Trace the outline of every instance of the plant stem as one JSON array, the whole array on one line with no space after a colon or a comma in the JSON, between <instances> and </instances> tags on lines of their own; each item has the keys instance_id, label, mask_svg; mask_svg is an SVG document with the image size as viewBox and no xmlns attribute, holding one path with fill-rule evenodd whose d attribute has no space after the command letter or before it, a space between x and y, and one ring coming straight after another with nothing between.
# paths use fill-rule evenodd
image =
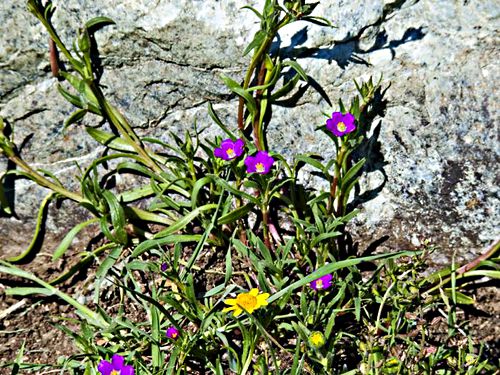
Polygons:
<instances>
[{"instance_id":1,"label":"plant stem","mask_svg":"<svg viewBox=\"0 0 500 375\"><path fill-rule=\"evenodd\" d=\"M36 171L17 155L9 155L9 159L24 170L30 177L34 181L41 186L45 187L59 194L79 203L87 201L80 195L76 193L71 192L59 185L54 183L38 173Z\"/></svg>"},{"instance_id":2,"label":"plant stem","mask_svg":"<svg viewBox=\"0 0 500 375\"><path fill-rule=\"evenodd\" d=\"M263 55L267 52L274 37L274 32L272 35L268 35L257 51L255 53L252 59L244 80L243 87L245 89L247 89L250 83L253 73L257 66L262 60ZM244 130L243 112L244 108L244 100L240 97L239 101L238 114L238 126L239 130L243 132Z\"/></svg>"}]
</instances>

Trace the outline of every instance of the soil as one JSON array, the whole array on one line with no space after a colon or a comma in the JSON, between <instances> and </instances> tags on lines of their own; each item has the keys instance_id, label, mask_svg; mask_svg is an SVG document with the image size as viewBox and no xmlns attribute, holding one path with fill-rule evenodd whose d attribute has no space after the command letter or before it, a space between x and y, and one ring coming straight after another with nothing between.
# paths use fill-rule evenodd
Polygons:
<instances>
[{"instance_id":1,"label":"soil","mask_svg":"<svg viewBox=\"0 0 500 375\"><path fill-rule=\"evenodd\" d=\"M0 273L0 375L11 374L11 369L3 367L14 361L24 343L24 352L21 362L37 364L56 364L59 357L66 357L79 353L72 339L54 325L60 324L76 331L78 327L72 326L70 321L60 319L63 318L76 318L72 307L53 297L19 297L6 295L5 291L8 287L24 285L24 281ZM469 333L476 343L484 343L484 352L488 358L500 358L500 327L497 323L500 318L500 284L489 281L486 285L476 285L471 288L471 292L476 301L475 305L460 312L459 317L468 323ZM44 280L52 279L64 270L71 266L71 259L77 260L76 254L82 249L71 249L61 262L54 264L46 254L38 254L29 264L20 267L35 273ZM212 253L208 252L201 257L200 267L212 270L212 274L205 274L202 284L206 290L219 284L224 277L222 270L225 254ZM91 267L85 275L80 275L59 286L61 290L71 295L86 289L94 280L95 268ZM109 301L110 311L118 306ZM36 370L39 375L47 372L50 368L46 370ZM134 320L139 320L145 317L135 316ZM15 306L15 310L10 311Z\"/></svg>"}]
</instances>

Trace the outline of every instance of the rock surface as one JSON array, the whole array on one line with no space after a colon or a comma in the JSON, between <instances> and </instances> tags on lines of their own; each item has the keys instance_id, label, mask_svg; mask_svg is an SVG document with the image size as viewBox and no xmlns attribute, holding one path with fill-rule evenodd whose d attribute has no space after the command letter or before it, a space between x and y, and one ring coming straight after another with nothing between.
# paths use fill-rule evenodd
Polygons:
<instances>
[{"instance_id":1,"label":"rock surface","mask_svg":"<svg viewBox=\"0 0 500 375\"><path fill-rule=\"evenodd\" d=\"M376 122L375 145L379 145L379 160L370 167L359 194L371 197L362 204L362 212L352 227L354 239L362 250L375 240L388 236L381 249L404 249L416 247L427 237L442 248L435 256L435 263L448 263L455 250L460 261L469 260L500 235L499 174L499 98L498 35L500 7L496 0L346 1L324 1L314 13L329 19L339 28L330 29L299 22L283 30L278 40L282 53L295 57L335 104L341 97L346 103L355 93L354 81L383 76L388 104L385 117ZM54 22L66 43L74 39L74 32L85 20L101 15L113 18L117 24L97 33L105 71L103 82L111 99L142 133L165 138L168 131L181 132L197 121L199 125L211 125L206 103L210 100L228 125L236 123L236 102L218 77L222 73L241 80L249 58L240 54L258 27L257 20L250 11L239 9L248 2L241 0L136 0L91 2L80 0L54 1L57 10ZM47 36L35 18L25 10L24 2L9 0L0 3L0 115L15 125L15 140L18 145L24 142L23 157L37 167L53 171L73 188L77 190L75 161L84 164L102 152L86 134L82 126L76 126L63 133L63 122L72 110L58 95L48 61ZM288 156L299 153L320 151L326 159L332 156L333 148L314 128L325 120L322 113L334 110L319 92L310 87L294 109L277 107L269 131L271 148ZM4 256L19 252L29 244L39 204L47 192L24 179L15 182L15 210L18 218L0 218L0 247ZM47 252L85 214L68 203L64 210L51 208L48 221ZM6 159L0 159L0 172L7 168ZM213 125L207 132L208 137L218 132ZM264 1L252 1L259 9Z\"/></svg>"}]
</instances>

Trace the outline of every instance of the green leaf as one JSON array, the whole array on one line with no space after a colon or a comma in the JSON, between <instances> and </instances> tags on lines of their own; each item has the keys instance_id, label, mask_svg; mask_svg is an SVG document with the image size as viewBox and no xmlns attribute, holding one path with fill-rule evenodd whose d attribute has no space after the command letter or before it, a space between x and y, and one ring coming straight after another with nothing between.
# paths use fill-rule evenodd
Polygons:
<instances>
[{"instance_id":1,"label":"green leaf","mask_svg":"<svg viewBox=\"0 0 500 375\"><path fill-rule=\"evenodd\" d=\"M43 237L43 228L47 212L48 205L52 199L56 197L56 194L52 192L44 198L41 204L38 212L34 235L28 247L24 252L19 255L15 257L8 258L7 261L11 263L20 263L22 262L31 256L40 248Z\"/></svg>"},{"instance_id":2,"label":"green leaf","mask_svg":"<svg viewBox=\"0 0 500 375\"><path fill-rule=\"evenodd\" d=\"M308 82L308 77L307 75L303 69L297 62L292 60L288 60L288 61L283 62L283 66L289 66L294 69L305 82Z\"/></svg>"},{"instance_id":3,"label":"green leaf","mask_svg":"<svg viewBox=\"0 0 500 375\"><path fill-rule=\"evenodd\" d=\"M108 206L111 217L111 222L113 226L114 230L114 237L117 239L118 243L125 245L128 241L128 237L127 233L125 229L126 221L125 214L123 208L113 193L107 190L103 190L102 194L106 201Z\"/></svg>"},{"instance_id":4,"label":"green leaf","mask_svg":"<svg viewBox=\"0 0 500 375\"><path fill-rule=\"evenodd\" d=\"M462 277L488 277L496 279L500 279L500 271L488 270L472 270L474 271L469 271L463 274Z\"/></svg>"},{"instance_id":5,"label":"green leaf","mask_svg":"<svg viewBox=\"0 0 500 375\"><path fill-rule=\"evenodd\" d=\"M206 185L212 182L213 182L213 178L209 176L206 176L196 181L196 182L193 187L191 197L191 206L194 210L196 208L199 193L202 188Z\"/></svg>"},{"instance_id":6,"label":"green leaf","mask_svg":"<svg viewBox=\"0 0 500 375\"><path fill-rule=\"evenodd\" d=\"M295 157L296 161L301 161L314 167L322 171L326 168L325 167L321 162L316 159L311 157L312 156L304 155L298 155Z\"/></svg>"},{"instance_id":7,"label":"green leaf","mask_svg":"<svg viewBox=\"0 0 500 375\"><path fill-rule=\"evenodd\" d=\"M229 245L227 252L226 251L225 266L225 276L224 283L227 284L230 280L232 276L233 272L232 263L231 248Z\"/></svg>"},{"instance_id":8,"label":"green leaf","mask_svg":"<svg viewBox=\"0 0 500 375\"><path fill-rule=\"evenodd\" d=\"M228 88L236 94L244 99L248 109L253 116L257 113L257 108L255 100L251 94L238 84L238 83L227 76L222 74L221 77L224 82Z\"/></svg>"},{"instance_id":9,"label":"green leaf","mask_svg":"<svg viewBox=\"0 0 500 375\"><path fill-rule=\"evenodd\" d=\"M239 190L230 185L228 182L223 179L219 177L214 175L210 175L214 180L216 184L224 188L225 190L230 192L237 196L247 199L250 203L258 204L259 202L257 198L249 194Z\"/></svg>"},{"instance_id":10,"label":"green leaf","mask_svg":"<svg viewBox=\"0 0 500 375\"><path fill-rule=\"evenodd\" d=\"M98 327L105 328L109 324L93 311L86 307L67 294L62 292L56 288L29 272L22 270L11 264L0 260L0 273L4 273L26 279L34 282L40 285L49 292L55 295L74 307L87 321L98 326Z\"/></svg>"},{"instance_id":11,"label":"green leaf","mask_svg":"<svg viewBox=\"0 0 500 375\"><path fill-rule=\"evenodd\" d=\"M98 218L94 218L87 221L80 223L71 229L63 239L59 245L54 252L52 259L54 261L60 258L64 253L68 249L76 235L84 228L90 224L98 222L99 220Z\"/></svg>"},{"instance_id":12,"label":"green leaf","mask_svg":"<svg viewBox=\"0 0 500 375\"><path fill-rule=\"evenodd\" d=\"M219 293L225 289L225 283L223 283L213 288L206 292L203 296L203 298L207 298L215 295Z\"/></svg>"},{"instance_id":13,"label":"green leaf","mask_svg":"<svg viewBox=\"0 0 500 375\"><path fill-rule=\"evenodd\" d=\"M255 34L253 39L248 45L245 49L243 53L243 56L245 56L251 51L254 49L258 49L260 45L264 42L266 35L265 31L261 30L258 30ZM249 7L248 6L249 10L251 8L253 11L253 8Z\"/></svg>"},{"instance_id":14,"label":"green leaf","mask_svg":"<svg viewBox=\"0 0 500 375\"><path fill-rule=\"evenodd\" d=\"M157 239L147 240L139 244L134 250L131 255L132 259L133 258L137 257L143 253L153 248L157 248L169 244L174 244L188 242L197 242L201 239L202 235L171 235L161 238Z\"/></svg>"},{"instance_id":15,"label":"green leaf","mask_svg":"<svg viewBox=\"0 0 500 375\"><path fill-rule=\"evenodd\" d=\"M295 87L300 77L297 73L294 77L287 82L280 88L271 95L270 100L271 102L275 102L278 99L286 95L292 91Z\"/></svg>"},{"instance_id":16,"label":"green leaf","mask_svg":"<svg viewBox=\"0 0 500 375\"><path fill-rule=\"evenodd\" d=\"M210 101L208 104L208 112L213 121L233 140L235 140L238 138L226 127L228 126L224 125L214 110L212 105Z\"/></svg>"},{"instance_id":17,"label":"green leaf","mask_svg":"<svg viewBox=\"0 0 500 375\"><path fill-rule=\"evenodd\" d=\"M323 233L320 234L314 238L311 242L310 246L313 247L317 245L320 242L327 239L337 237L343 233L336 231L335 232Z\"/></svg>"},{"instance_id":18,"label":"green leaf","mask_svg":"<svg viewBox=\"0 0 500 375\"><path fill-rule=\"evenodd\" d=\"M306 16L301 18L302 21L306 21L317 25L326 27L330 27L334 28L333 24L327 19L322 17L312 16Z\"/></svg>"},{"instance_id":19,"label":"green leaf","mask_svg":"<svg viewBox=\"0 0 500 375\"><path fill-rule=\"evenodd\" d=\"M86 109L79 109L71 114L65 121L64 124L64 128L66 128L75 123L76 123L82 119L86 115L87 111Z\"/></svg>"},{"instance_id":20,"label":"green leaf","mask_svg":"<svg viewBox=\"0 0 500 375\"><path fill-rule=\"evenodd\" d=\"M401 252L382 254L359 258L353 258L328 264L320 268L314 272L291 284L285 288L272 295L268 300L269 304L287 293L303 286L321 277L331 273L336 270L349 267L365 262L369 262L381 259L393 259L405 256L414 256L422 252L408 251L401 251Z\"/></svg>"},{"instance_id":21,"label":"green leaf","mask_svg":"<svg viewBox=\"0 0 500 375\"><path fill-rule=\"evenodd\" d=\"M253 203L248 203L244 205L220 217L217 222L218 225L222 225L236 222L239 219L246 216L252 209L256 205Z\"/></svg>"},{"instance_id":22,"label":"green leaf","mask_svg":"<svg viewBox=\"0 0 500 375\"><path fill-rule=\"evenodd\" d=\"M132 152L136 153L134 148L129 141L119 137L113 134L97 129L91 127L87 127L86 130L88 134L98 142L110 148L119 151Z\"/></svg>"},{"instance_id":23,"label":"green leaf","mask_svg":"<svg viewBox=\"0 0 500 375\"><path fill-rule=\"evenodd\" d=\"M12 210L10 206L6 195L5 192L4 186L3 179L6 174L5 174L0 177L0 212L4 211L3 212L8 215L12 215Z\"/></svg>"},{"instance_id":24,"label":"green leaf","mask_svg":"<svg viewBox=\"0 0 500 375\"><path fill-rule=\"evenodd\" d=\"M78 96L73 95L70 93L59 84L58 84L57 88L60 94L69 102L75 106L79 108L84 108L84 104Z\"/></svg>"},{"instance_id":25,"label":"green leaf","mask_svg":"<svg viewBox=\"0 0 500 375\"><path fill-rule=\"evenodd\" d=\"M93 31L94 32L108 25L112 25L115 24L115 20L114 22L111 18L100 16L102 17L97 17L93 18L85 23L85 27L89 30Z\"/></svg>"},{"instance_id":26,"label":"green leaf","mask_svg":"<svg viewBox=\"0 0 500 375\"><path fill-rule=\"evenodd\" d=\"M263 18L262 14L259 12L254 8L251 6L247 5L240 8L243 9L248 9L255 13L258 18L261 19Z\"/></svg>"},{"instance_id":27,"label":"green leaf","mask_svg":"<svg viewBox=\"0 0 500 375\"><path fill-rule=\"evenodd\" d=\"M342 179L341 184L342 182L342 187L345 187L356 175L363 166L365 164L366 160L367 159L363 158L357 162L354 166L352 166Z\"/></svg>"},{"instance_id":28,"label":"green leaf","mask_svg":"<svg viewBox=\"0 0 500 375\"><path fill-rule=\"evenodd\" d=\"M472 305L476 302L473 298L455 290L454 293L451 288L446 288L444 291L448 297L452 297L453 296L456 302L456 303L466 305Z\"/></svg>"},{"instance_id":29,"label":"green leaf","mask_svg":"<svg viewBox=\"0 0 500 375\"><path fill-rule=\"evenodd\" d=\"M156 239L159 238L164 237L180 230L190 223L199 215L203 212L206 211L212 210L217 208L217 204L206 204L208 205L201 206L197 208L178 220L172 225L156 234L154 238Z\"/></svg>"},{"instance_id":30,"label":"green leaf","mask_svg":"<svg viewBox=\"0 0 500 375\"><path fill-rule=\"evenodd\" d=\"M45 288L37 287L10 287L12 288L7 288L5 291L6 295L28 296L29 295L35 294L39 294L47 296L51 296L55 293Z\"/></svg>"},{"instance_id":31,"label":"green leaf","mask_svg":"<svg viewBox=\"0 0 500 375\"><path fill-rule=\"evenodd\" d=\"M138 220L166 225L171 225L174 223L173 219L163 216L150 212L134 207L129 207L125 206L123 208L126 215L129 219Z\"/></svg>"},{"instance_id":32,"label":"green leaf","mask_svg":"<svg viewBox=\"0 0 500 375\"><path fill-rule=\"evenodd\" d=\"M51 280L50 279L50 284L53 285L63 282L67 280L77 272L83 270L96 259L102 253L106 250L116 247L116 244L112 243L108 243L104 245L87 254L84 258L74 265L67 271Z\"/></svg>"}]
</instances>

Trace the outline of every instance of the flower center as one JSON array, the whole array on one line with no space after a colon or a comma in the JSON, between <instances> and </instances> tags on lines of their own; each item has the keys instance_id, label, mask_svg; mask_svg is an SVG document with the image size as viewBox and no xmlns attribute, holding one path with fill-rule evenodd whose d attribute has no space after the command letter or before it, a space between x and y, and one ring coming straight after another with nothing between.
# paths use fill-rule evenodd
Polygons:
<instances>
[{"instance_id":1,"label":"flower center","mask_svg":"<svg viewBox=\"0 0 500 375\"><path fill-rule=\"evenodd\" d=\"M257 163L255 167L257 172L260 173L264 172L265 170L265 168L263 164L261 163Z\"/></svg>"},{"instance_id":2,"label":"flower center","mask_svg":"<svg viewBox=\"0 0 500 375\"><path fill-rule=\"evenodd\" d=\"M112 370L110 374L111 375L120 375L120 371L118 370Z\"/></svg>"},{"instance_id":3,"label":"flower center","mask_svg":"<svg viewBox=\"0 0 500 375\"><path fill-rule=\"evenodd\" d=\"M177 338L178 335L177 332L173 332L170 334L171 338L175 339L176 338Z\"/></svg>"},{"instance_id":4,"label":"flower center","mask_svg":"<svg viewBox=\"0 0 500 375\"><path fill-rule=\"evenodd\" d=\"M256 297L249 294L241 294L237 296L237 304L241 307L248 311L250 311L254 309L257 304L257 299Z\"/></svg>"},{"instance_id":5,"label":"flower center","mask_svg":"<svg viewBox=\"0 0 500 375\"><path fill-rule=\"evenodd\" d=\"M318 332L314 332L311 336L310 339L312 344L316 346L319 346L323 344L324 343L323 339L322 334Z\"/></svg>"},{"instance_id":6,"label":"flower center","mask_svg":"<svg viewBox=\"0 0 500 375\"><path fill-rule=\"evenodd\" d=\"M322 289L324 287L323 283L324 282L320 279L316 281L316 288L318 289Z\"/></svg>"},{"instance_id":7,"label":"flower center","mask_svg":"<svg viewBox=\"0 0 500 375\"><path fill-rule=\"evenodd\" d=\"M226 150L226 153L229 158L233 158L235 155L235 153L233 149L231 148L230 148Z\"/></svg>"},{"instance_id":8,"label":"flower center","mask_svg":"<svg viewBox=\"0 0 500 375\"><path fill-rule=\"evenodd\" d=\"M338 123L337 126L338 131L343 132L345 132L347 127L344 122L342 122L342 121Z\"/></svg>"}]
</instances>

